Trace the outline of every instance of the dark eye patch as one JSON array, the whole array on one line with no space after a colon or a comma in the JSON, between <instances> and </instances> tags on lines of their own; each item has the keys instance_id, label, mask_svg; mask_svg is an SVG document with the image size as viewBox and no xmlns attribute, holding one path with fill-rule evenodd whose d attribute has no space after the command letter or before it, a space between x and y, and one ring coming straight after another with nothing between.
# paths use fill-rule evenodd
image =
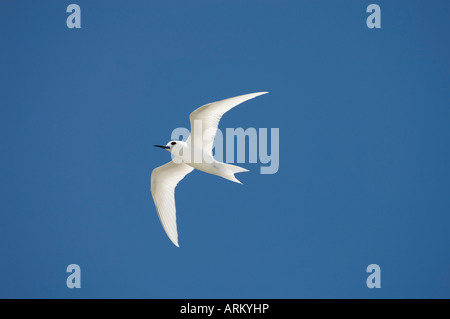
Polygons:
<instances>
[{"instance_id":1,"label":"dark eye patch","mask_svg":"<svg viewBox=\"0 0 450 319\"><path fill-rule=\"evenodd\" d=\"M171 145L175 145L177 143L175 142L171 142Z\"/></svg>"}]
</instances>

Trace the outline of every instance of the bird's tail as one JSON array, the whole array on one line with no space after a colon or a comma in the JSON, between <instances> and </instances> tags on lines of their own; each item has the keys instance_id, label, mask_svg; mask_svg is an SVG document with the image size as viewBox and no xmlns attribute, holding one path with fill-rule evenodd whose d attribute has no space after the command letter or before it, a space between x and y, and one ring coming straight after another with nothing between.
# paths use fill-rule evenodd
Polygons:
<instances>
[{"instance_id":1,"label":"bird's tail","mask_svg":"<svg viewBox=\"0 0 450 319\"><path fill-rule=\"evenodd\" d=\"M225 174L221 176L229 180L237 183L242 184L235 176L236 173L246 172L250 171L246 169L241 167L229 164L223 163L222 164L225 169Z\"/></svg>"}]
</instances>

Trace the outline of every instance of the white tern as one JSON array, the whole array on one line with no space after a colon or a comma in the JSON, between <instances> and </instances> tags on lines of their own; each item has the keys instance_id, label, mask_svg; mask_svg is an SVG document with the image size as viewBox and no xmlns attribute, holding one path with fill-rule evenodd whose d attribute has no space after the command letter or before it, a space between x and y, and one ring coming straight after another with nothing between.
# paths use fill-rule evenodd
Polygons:
<instances>
[{"instance_id":1,"label":"white tern","mask_svg":"<svg viewBox=\"0 0 450 319\"><path fill-rule=\"evenodd\" d=\"M185 176L195 169L208 173L219 176L237 183L242 183L235 177L235 173L246 172L249 170L236 166L216 161L213 157L212 150L214 140L221 117L228 111L234 107L248 100L269 92L260 92L238 96L207 104L197 109L190 114L191 131L189 136L186 141L171 141L164 145L154 145L168 151L173 155L171 161L166 164L156 168L152 171L151 178L151 192L160 221L170 240L179 248L176 219L176 212L174 191L177 185Z\"/></svg>"}]
</instances>

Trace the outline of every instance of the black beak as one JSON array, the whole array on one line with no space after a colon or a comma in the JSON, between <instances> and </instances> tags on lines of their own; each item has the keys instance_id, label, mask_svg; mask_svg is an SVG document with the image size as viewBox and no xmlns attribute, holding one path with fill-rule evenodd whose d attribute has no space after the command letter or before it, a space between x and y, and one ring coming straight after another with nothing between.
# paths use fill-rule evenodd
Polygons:
<instances>
[{"instance_id":1,"label":"black beak","mask_svg":"<svg viewBox=\"0 0 450 319\"><path fill-rule=\"evenodd\" d=\"M161 145L155 145L153 146L165 149L170 149L170 147Z\"/></svg>"}]
</instances>

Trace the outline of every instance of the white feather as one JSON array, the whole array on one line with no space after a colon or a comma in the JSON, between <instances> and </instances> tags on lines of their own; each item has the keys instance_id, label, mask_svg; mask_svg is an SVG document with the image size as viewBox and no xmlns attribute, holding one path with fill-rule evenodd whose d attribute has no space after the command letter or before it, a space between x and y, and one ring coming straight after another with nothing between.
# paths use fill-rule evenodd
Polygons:
<instances>
[{"instance_id":1,"label":"white feather","mask_svg":"<svg viewBox=\"0 0 450 319\"><path fill-rule=\"evenodd\" d=\"M163 227L171 241L179 248L178 240L178 236L176 220L175 189L177 185L185 176L191 172L194 168L183 163L177 164L172 161L171 162L156 168L152 171L151 178L151 192L158 214L160 220Z\"/></svg>"}]
</instances>

